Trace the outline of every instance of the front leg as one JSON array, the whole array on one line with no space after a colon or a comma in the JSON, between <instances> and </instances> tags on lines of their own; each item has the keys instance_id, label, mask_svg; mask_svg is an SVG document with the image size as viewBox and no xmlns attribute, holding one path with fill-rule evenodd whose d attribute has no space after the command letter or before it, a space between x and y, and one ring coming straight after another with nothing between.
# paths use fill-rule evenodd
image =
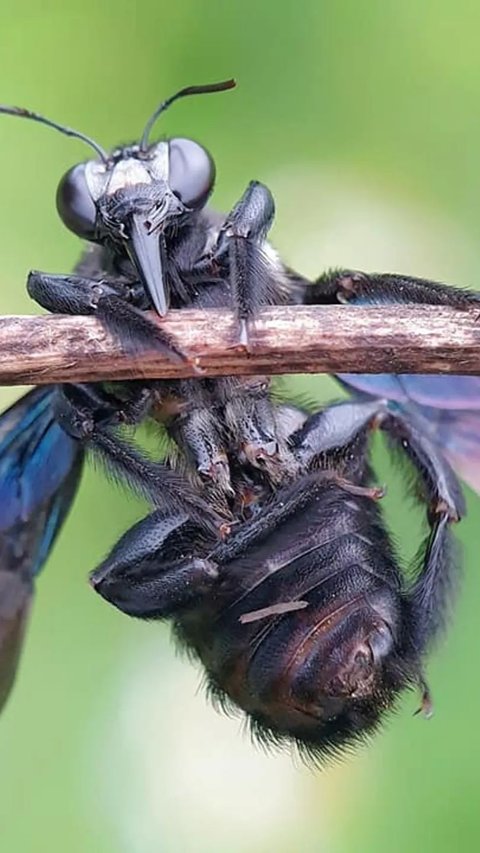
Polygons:
<instances>
[{"instance_id":1,"label":"front leg","mask_svg":"<svg viewBox=\"0 0 480 853\"><path fill-rule=\"evenodd\" d=\"M286 301L289 284L286 270L274 251L266 241L267 234L273 222L275 210L273 198L268 188L258 182L253 181L249 185L242 197L227 217L222 227L214 253L213 260L226 268L226 274L230 284L232 300L239 320L239 340L242 345L248 346L248 323L255 315L261 306Z\"/></svg>"},{"instance_id":2,"label":"front leg","mask_svg":"<svg viewBox=\"0 0 480 853\"><path fill-rule=\"evenodd\" d=\"M169 335L157 325L150 321L142 309L146 307L144 290L140 283L131 283L106 278L98 280L78 275L60 275L33 271L28 275L27 290L30 296L44 308L52 313L63 313L71 315L97 315L107 330L130 352L143 352L146 347L158 347L177 360L186 358Z\"/></svg>"}]
</instances>

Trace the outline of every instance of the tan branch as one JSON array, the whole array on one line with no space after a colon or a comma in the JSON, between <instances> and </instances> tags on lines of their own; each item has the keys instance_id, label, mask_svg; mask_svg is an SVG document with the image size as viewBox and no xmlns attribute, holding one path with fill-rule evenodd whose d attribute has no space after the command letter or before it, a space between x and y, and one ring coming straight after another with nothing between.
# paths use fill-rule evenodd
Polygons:
<instances>
[{"instance_id":1,"label":"tan branch","mask_svg":"<svg viewBox=\"0 0 480 853\"><path fill-rule=\"evenodd\" d=\"M145 378L263 374L356 372L437 373L480 374L480 324L477 311L427 306L361 307L341 306L313 307L296 306L264 308L250 330L249 351L238 345L238 330L232 314L224 310L194 311L171 311L166 319L161 321L152 314L152 322L159 322L189 359L185 362L171 359L164 353L147 347L142 355L129 353L102 326L95 317L35 316L0 317L0 385Z\"/></svg>"}]
</instances>

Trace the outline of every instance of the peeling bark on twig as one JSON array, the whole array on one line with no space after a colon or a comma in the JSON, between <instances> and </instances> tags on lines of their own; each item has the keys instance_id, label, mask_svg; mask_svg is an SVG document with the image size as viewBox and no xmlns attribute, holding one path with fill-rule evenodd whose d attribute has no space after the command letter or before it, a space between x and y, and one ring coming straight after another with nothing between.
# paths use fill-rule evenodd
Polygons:
<instances>
[{"instance_id":1,"label":"peeling bark on twig","mask_svg":"<svg viewBox=\"0 0 480 853\"><path fill-rule=\"evenodd\" d=\"M0 317L0 384L4 385L145 378L300 373L437 373L480 374L480 324L477 310L457 310L445 307L419 306L360 307L342 306L310 307L265 307L250 328L249 351L238 345L238 329L231 313L224 310L195 311L191 310L173 311L162 321L152 314L152 322L159 322L188 358L184 363L147 347L144 353L130 353L104 329L96 318L55 316L19 317Z\"/></svg>"}]
</instances>

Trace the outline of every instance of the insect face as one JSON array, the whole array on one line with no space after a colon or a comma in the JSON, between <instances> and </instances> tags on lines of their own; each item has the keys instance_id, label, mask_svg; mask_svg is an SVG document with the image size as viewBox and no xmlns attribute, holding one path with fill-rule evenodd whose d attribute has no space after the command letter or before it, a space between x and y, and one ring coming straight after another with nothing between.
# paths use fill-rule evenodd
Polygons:
<instances>
[{"instance_id":1,"label":"insect face","mask_svg":"<svg viewBox=\"0 0 480 853\"><path fill-rule=\"evenodd\" d=\"M170 229L179 230L189 219L194 212L205 205L213 188L215 171L212 158L204 148L192 140L179 138L157 143L143 152L138 145L120 148L105 162L96 160L74 166L62 179L57 190L57 208L64 224L82 238L101 243L113 244L117 253L128 254L159 315L166 315L169 305L164 269L167 250L166 238Z\"/></svg>"},{"instance_id":2,"label":"insect face","mask_svg":"<svg viewBox=\"0 0 480 853\"><path fill-rule=\"evenodd\" d=\"M169 302L165 272L168 232L173 229L177 232L195 213L205 206L214 184L215 168L211 155L198 143L188 138L175 138L149 145L148 138L155 121L174 101L187 95L222 91L235 85L233 79L219 84L186 88L162 103L149 119L139 143L118 147L110 156L96 143L84 135L23 109L0 107L0 111L33 119L54 127L64 133L81 138L94 148L99 158L75 165L62 177L57 190L57 209L64 224L80 238L105 245L121 261L122 255L129 257L157 312L162 316L168 312Z\"/></svg>"}]
</instances>

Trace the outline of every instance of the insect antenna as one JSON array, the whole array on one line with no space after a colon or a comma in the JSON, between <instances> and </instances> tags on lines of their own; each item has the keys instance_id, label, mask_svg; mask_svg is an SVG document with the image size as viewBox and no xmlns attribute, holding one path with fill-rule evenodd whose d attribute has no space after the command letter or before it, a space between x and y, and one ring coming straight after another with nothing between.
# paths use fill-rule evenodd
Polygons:
<instances>
[{"instance_id":1,"label":"insect antenna","mask_svg":"<svg viewBox=\"0 0 480 853\"><path fill-rule=\"evenodd\" d=\"M55 129L68 136L80 139L93 148L100 157L104 163L108 163L108 156L105 150L97 143L92 139L86 135L67 126L64 126L49 119L35 112L20 107L0 105L0 114L7 114L19 117L31 119L44 124Z\"/></svg>"},{"instance_id":2,"label":"insect antenna","mask_svg":"<svg viewBox=\"0 0 480 853\"><path fill-rule=\"evenodd\" d=\"M150 133L158 117L173 103L177 100L186 96L219 92L231 89L236 86L236 82L233 78L219 83L186 87L176 93L161 103L148 120L142 135L140 143L140 151L145 152L148 145L148 141Z\"/></svg>"}]
</instances>

